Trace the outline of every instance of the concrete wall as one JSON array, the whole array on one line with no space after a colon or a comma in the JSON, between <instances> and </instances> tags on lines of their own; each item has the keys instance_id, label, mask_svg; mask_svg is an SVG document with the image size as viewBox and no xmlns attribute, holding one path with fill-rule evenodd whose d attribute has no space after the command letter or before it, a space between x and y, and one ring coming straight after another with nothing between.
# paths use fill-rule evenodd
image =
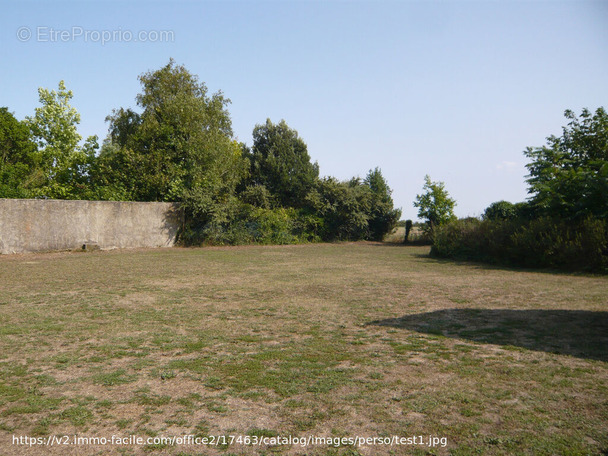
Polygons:
<instances>
[{"instance_id":1,"label":"concrete wall","mask_svg":"<svg viewBox=\"0 0 608 456\"><path fill-rule=\"evenodd\" d=\"M14 199L0 199L0 254L83 248L83 244L96 244L101 248L169 247L174 244L177 232L182 222L182 214L175 203L92 201Z\"/></svg>"}]
</instances>

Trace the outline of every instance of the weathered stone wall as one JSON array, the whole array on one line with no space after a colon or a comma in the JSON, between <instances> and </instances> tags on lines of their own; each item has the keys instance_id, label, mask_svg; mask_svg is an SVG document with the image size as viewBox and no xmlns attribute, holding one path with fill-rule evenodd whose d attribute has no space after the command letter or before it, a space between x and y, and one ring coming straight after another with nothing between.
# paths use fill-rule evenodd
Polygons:
<instances>
[{"instance_id":1,"label":"weathered stone wall","mask_svg":"<svg viewBox=\"0 0 608 456\"><path fill-rule=\"evenodd\" d=\"M175 243L177 232L182 222L182 213L175 203L94 201L18 199L0 199L0 254L83 248L84 244L97 244L101 249L147 247L170 247Z\"/></svg>"}]
</instances>

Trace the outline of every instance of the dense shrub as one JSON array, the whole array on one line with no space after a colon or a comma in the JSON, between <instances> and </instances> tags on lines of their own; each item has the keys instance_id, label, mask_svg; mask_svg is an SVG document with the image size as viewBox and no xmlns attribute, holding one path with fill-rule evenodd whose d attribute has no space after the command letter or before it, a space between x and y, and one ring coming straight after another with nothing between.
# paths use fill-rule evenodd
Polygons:
<instances>
[{"instance_id":1,"label":"dense shrub","mask_svg":"<svg viewBox=\"0 0 608 456\"><path fill-rule=\"evenodd\" d=\"M443 225L434 230L431 254L435 256L450 258L467 259L478 259L483 260L487 254L486 240L480 236L482 222L474 218L467 218L465 219L458 219Z\"/></svg>"},{"instance_id":2,"label":"dense shrub","mask_svg":"<svg viewBox=\"0 0 608 456\"><path fill-rule=\"evenodd\" d=\"M213 219L203 224L196 218L189 219L179 237L180 243L184 245L231 245L254 244L290 244L320 241L320 237L315 232L319 230L320 220L302 210L281 207L272 209L256 207L252 205L241 203L226 219Z\"/></svg>"},{"instance_id":3,"label":"dense shrub","mask_svg":"<svg viewBox=\"0 0 608 456\"><path fill-rule=\"evenodd\" d=\"M341 182L334 178L323 178L316 187L307 197L308 207L321 218L320 235L324 241L343 240L356 240L367 239L370 235L369 226L370 214L372 206L372 195L369 187L362 185L358 178L345 182Z\"/></svg>"},{"instance_id":4,"label":"dense shrub","mask_svg":"<svg viewBox=\"0 0 608 456\"><path fill-rule=\"evenodd\" d=\"M268 209L276 205L274 199L271 194L268 190L264 185L248 185L238 196L240 200L253 206L261 208Z\"/></svg>"},{"instance_id":5,"label":"dense shrub","mask_svg":"<svg viewBox=\"0 0 608 456\"><path fill-rule=\"evenodd\" d=\"M511 236L513 252L513 260L520 264L533 267L541 267L545 266L563 269L608 272L608 223L604 220L596 219L589 217L574 223L566 221L557 221L548 217L543 217L531 221L524 225Z\"/></svg>"},{"instance_id":6,"label":"dense shrub","mask_svg":"<svg viewBox=\"0 0 608 456\"><path fill-rule=\"evenodd\" d=\"M507 201L499 201L491 204L485 211L483 215L484 219L494 220L503 219L511 219L517 216L517 212L516 208L514 204Z\"/></svg>"},{"instance_id":7,"label":"dense shrub","mask_svg":"<svg viewBox=\"0 0 608 456\"><path fill-rule=\"evenodd\" d=\"M495 220L461 219L443 226L435 232L431 254L438 257L489 262L530 267L543 267L608 273L608 222L590 217L577 222L573 222L543 217L531 220L522 219L510 220L499 219Z\"/></svg>"}]
</instances>

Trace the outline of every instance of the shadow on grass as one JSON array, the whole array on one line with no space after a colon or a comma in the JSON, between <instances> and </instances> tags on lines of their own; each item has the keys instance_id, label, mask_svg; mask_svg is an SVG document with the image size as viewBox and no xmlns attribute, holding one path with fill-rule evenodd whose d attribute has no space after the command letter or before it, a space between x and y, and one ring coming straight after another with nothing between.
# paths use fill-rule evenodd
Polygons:
<instances>
[{"instance_id":1,"label":"shadow on grass","mask_svg":"<svg viewBox=\"0 0 608 456\"><path fill-rule=\"evenodd\" d=\"M581 358L608 361L608 312L568 310L520 310L498 309L446 309L437 311L403 316L399 318L372 321L369 325L403 328L420 332L484 343L521 347L526 349L574 356Z\"/></svg>"},{"instance_id":2,"label":"shadow on grass","mask_svg":"<svg viewBox=\"0 0 608 456\"><path fill-rule=\"evenodd\" d=\"M411 257L418 261L432 264L445 265L466 266L473 269L484 270L491 270L515 272L524 272L544 274L589 277L603 277L605 274L594 272L550 268L544 267L536 267L495 263L480 261L445 258L436 257L429 254L414 253Z\"/></svg>"}]
</instances>

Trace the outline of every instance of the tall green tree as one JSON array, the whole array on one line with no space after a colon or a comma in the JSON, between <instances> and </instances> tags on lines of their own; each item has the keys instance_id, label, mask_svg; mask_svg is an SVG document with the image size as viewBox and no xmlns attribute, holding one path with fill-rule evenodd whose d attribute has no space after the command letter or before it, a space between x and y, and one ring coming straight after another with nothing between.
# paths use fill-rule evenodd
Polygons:
<instances>
[{"instance_id":1,"label":"tall green tree","mask_svg":"<svg viewBox=\"0 0 608 456\"><path fill-rule=\"evenodd\" d=\"M31 196L31 187L35 185L35 179L34 172L36 168L36 146L31 139L29 128L25 123L18 120L4 106L0 111L0 198L26 198Z\"/></svg>"},{"instance_id":2,"label":"tall green tree","mask_svg":"<svg viewBox=\"0 0 608 456\"><path fill-rule=\"evenodd\" d=\"M418 216L426 221L427 234L432 234L436 227L455 219L453 210L457 202L450 197L443 182L432 182L430 176L426 175L425 178L424 193L417 195L414 206L418 208Z\"/></svg>"},{"instance_id":3,"label":"tall green tree","mask_svg":"<svg viewBox=\"0 0 608 456\"><path fill-rule=\"evenodd\" d=\"M381 241L395 226L401 215L401 210L393 208L392 191L378 167L373 170L370 170L364 181L365 185L369 187L371 194L371 203L368 226L371 240Z\"/></svg>"},{"instance_id":4,"label":"tall green tree","mask_svg":"<svg viewBox=\"0 0 608 456\"><path fill-rule=\"evenodd\" d=\"M253 131L253 146L249 156L251 163L251 184L256 185L261 185L267 188L271 194L282 206L301 207L304 203L306 196L318 180L319 168L317 163L311 163L306 144L299 136L296 130L290 128L285 121L281 120L278 124L274 124L268 119L264 125L256 125Z\"/></svg>"},{"instance_id":5,"label":"tall green tree","mask_svg":"<svg viewBox=\"0 0 608 456\"><path fill-rule=\"evenodd\" d=\"M528 147L524 153L531 161L527 166L529 173L528 181L531 201L539 214L562 218L579 219L591 215L603 218L608 217L608 114L604 108L598 108L595 113L584 108L579 118L570 110L565 111L565 116L570 122L563 127L562 136L548 136L546 146L534 148Z\"/></svg>"},{"instance_id":6,"label":"tall green tree","mask_svg":"<svg viewBox=\"0 0 608 456\"><path fill-rule=\"evenodd\" d=\"M77 126L80 122L80 116L76 109L70 105L70 100L74 97L72 91L66 89L65 82L60 80L57 91L39 88L38 92L41 106L36 109L34 116L26 118L26 123L31 131L32 137L38 148L36 160L38 165L40 186L33 191L38 195L51 198L68 199L86 198L90 191L90 187L88 183L90 167L95 157L95 153L98 146L96 136L88 137L83 146L79 145L82 137L77 130Z\"/></svg>"},{"instance_id":7,"label":"tall green tree","mask_svg":"<svg viewBox=\"0 0 608 456\"><path fill-rule=\"evenodd\" d=\"M171 61L159 70L147 72L139 77L143 89L136 99L142 112L138 113L130 109L117 109L109 117L109 138L100 155L100 179L115 192L127 194L133 199L143 201L181 201L191 213L204 218L221 216L224 207L232 200L235 188L247 172L248 163L242 155L241 145L232 137L231 121L227 108L230 101L220 92L209 94L206 85L184 67Z\"/></svg>"}]
</instances>

